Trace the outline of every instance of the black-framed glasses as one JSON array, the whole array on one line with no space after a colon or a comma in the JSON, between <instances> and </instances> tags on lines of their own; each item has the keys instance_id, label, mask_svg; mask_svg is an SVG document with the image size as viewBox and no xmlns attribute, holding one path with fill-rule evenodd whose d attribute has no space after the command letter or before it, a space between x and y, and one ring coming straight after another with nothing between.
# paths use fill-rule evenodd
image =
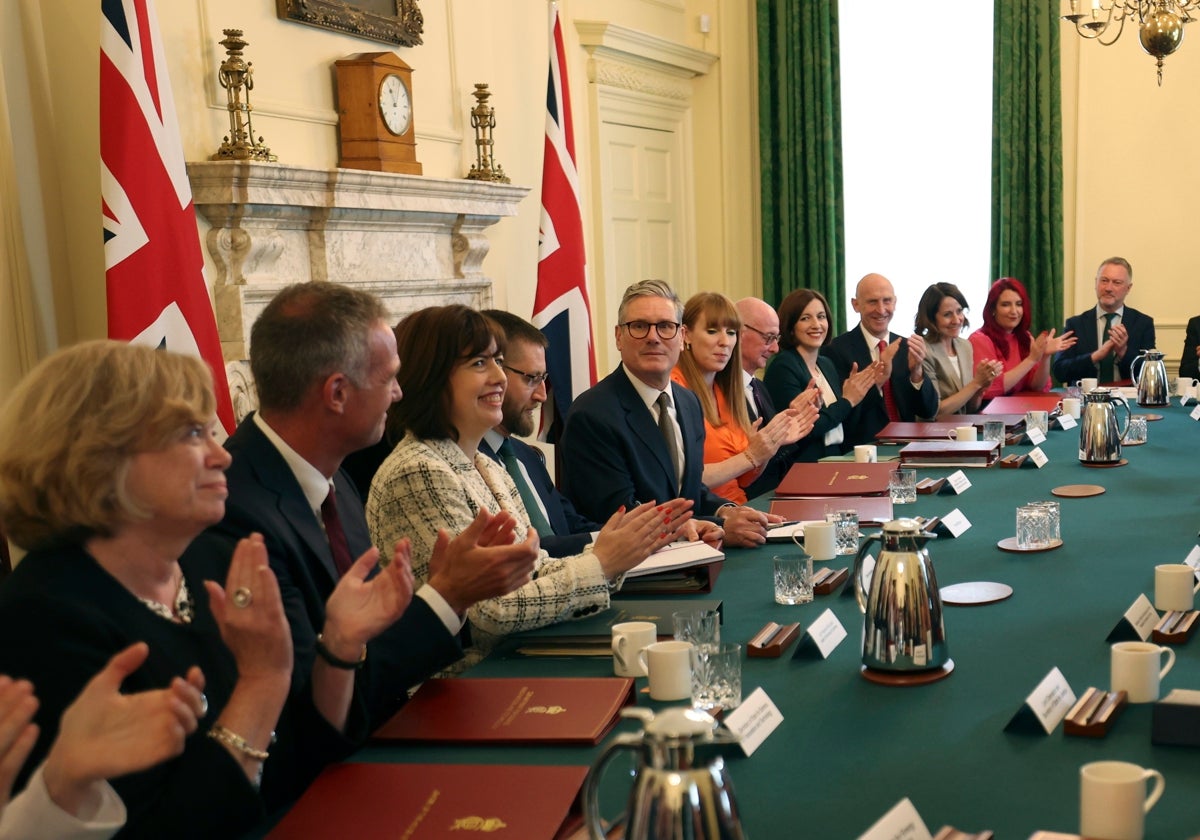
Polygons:
<instances>
[{"instance_id":1,"label":"black-framed glasses","mask_svg":"<svg viewBox=\"0 0 1200 840\"><path fill-rule=\"evenodd\" d=\"M781 332L770 333L764 332L748 324L743 324L743 327L752 331L759 335L767 345L777 342L781 339Z\"/></svg>"},{"instance_id":2,"label":"black-framed glasses","mask_svg":"<svg viewBox=\"0 0 1200 840\"><path fill-rule=\"evenodd\" d=\"M637 339L647 338L651 326L655 329L660 339L667 340L674 338L679 333L680 323L671 321L662 321L654 323L643 321L630 321L617 325L626 329L631 337Z\"/></svg>"},{"instance_id":3,"label":"black-framed glasses","mask_svg":"<svg viewBox=\"0 0 1200 840\"><path fill-rule=\"evenodd\" d=\"M539 385L548 381L550 375L548 371L537 374L533 374L522 371L506 364L502 364L505 370L509 371L523 378L530 388L535 388Z\"/></svg>"}]
</instances>

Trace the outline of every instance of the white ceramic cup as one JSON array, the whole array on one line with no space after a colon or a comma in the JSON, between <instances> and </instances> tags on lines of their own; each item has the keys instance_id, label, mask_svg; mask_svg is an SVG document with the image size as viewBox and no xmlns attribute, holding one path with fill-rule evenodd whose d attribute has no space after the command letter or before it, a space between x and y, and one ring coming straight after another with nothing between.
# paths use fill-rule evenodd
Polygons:
<instances>
[{"instance_id":1,"label":"white ceramic cup","mask_svg":"<svg viewBox=\"0 0 1200 840\"><path fill-rule=\"evenodd\" d=\"M637 677L646 676L646 670L639 658L640 652L647 646L657 641L657 627L655 623L643 621L621 622L612 627L612 646L614 675L621 677Z\"/></svg>"},{"instance_id":2,"label":"white ceramic cup","mask_svg":"<svg viewBox=\"0 0 1200 840\"><path fill-rule=\"evenodd\" d=\"M1184 564L1163 564L1155 566L1155 608L1159 610L1190 611L1194 606L1194 593L1196 588L1195 573L1191 566Z\"/></svg>"},{"instance_id":3,"label":"white ceramic cup","mask_svg":"<svg viewBox=\"0 0 1200 840\"><path fill-rule=\"evenodd\" d=\"M952 440L974 442L978 439L978 431L976 427L972 425L956 426L950 434Z\"/></svg>"},{"instance_id":4,"label":"white ceramic cup","mask_svg":"<svg viewBox=\"0 0 1200 840\"><path fill-rule=\"evenodd\" d=\"M1059 404L1064 415L1068 415L1078 420L1081 413L1081 403L1080 399L1068 397L1064 397Z\"/></svg>"},{"instance_id":5,"label":"white ceramic cup","mask_svg":"<svg viewBox=\"0 0 1200 840\"><path fill-rule=\"evenodd\" d=\"M860 463L877 463L877 449L875 445L865 444L863 445L855 445L854 450L855 462Z\"/></svg>"},{"instance_id":6,"label":"white ceramic cup","mask_svg":"<svg viewBox=\"0 0 1200 840\"><path fill-rule=\"evenodd\" d=\"M1118 642L1111 646L1111 687L1113 691L1125 690L1129 703L1144 703L1156 701L1159 697L1161 679L1170 671L1175 662L1175 652L1170 648L1145 642ZM1163 653L1167 658L1166 664L1162 665Z\"/></svg>"},{"instance_id":7,"label":"white ceramic cup","mask_svg":"<svg viewBox=\"0 0 1200 840\"><path fill-rule=\"evenodd\" d=\"M1200 385L1200 380L1186 377L1178 377L1176 380L1176 396L1191 396Z\"/></svg>"},{"instance_id":8,"label":"white ceramic cup","mask_svg":"<svg viewBox=\"0 0 1200 840\"><path fill-rule=\"evenodd\" d=\"M647 645L637 656L648 674L651 699L664 701L691 699L691 654L693 647L691 643L680 641L662 641Z\"/></svg>"},{"instance_id":9,"label":"white ceramic cup","mask_svg":"<svg viewBox=\"0 0 1200 840\"><path fill-rule=\"evenodd\" d=\"M804 527L804 538L803 543L804 551L815 560L819 561L832 560L837 556L836 549L835 524L827 522L809 522Z\"/></svg>"},{"instance_id":10,"label":"white ceramic cup","mask_svg":"<svg viewBox=\"0 0 1200 840\"><path fill-rule=\"evenodd\" d=\"M1164 777L1156 770L1143 768L1135 764L1118 761L1100 761L1083 765L1080 769L1080 834L1085 837L1107 840L1143 840L1145 815L1157 803L1165 787ZM1146 781L1154 779L1154 787L1148 797L1146 793Z\"/></svg>"},{"instance_id":11,"label":"white ceramic cup","mask_svg":"<svg viewBox=\"0 0 1200 840\"><path fill-rule=\"evenodd\" d=\"M1098 379L1094 378L1086 378L1079 381L1079 386L1083 394L1087 394L1098 387Z\"/></svg>"}]
</instances>

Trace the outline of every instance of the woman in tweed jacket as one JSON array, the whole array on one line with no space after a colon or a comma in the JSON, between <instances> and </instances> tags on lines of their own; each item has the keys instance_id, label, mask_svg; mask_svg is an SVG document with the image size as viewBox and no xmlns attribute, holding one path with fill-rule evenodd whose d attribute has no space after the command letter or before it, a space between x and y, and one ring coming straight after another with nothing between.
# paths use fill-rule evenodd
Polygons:
<instances>
[{"instance_id":1,"label":"woman in tweed jacket","mask_svg":"<svg viewBox=\"0 0 1200 840\"><path fill-rule=\"evenodd\" d=\"M507 380L503 367L503 330L468 306L454 305L421 310L405 318L396 329L401 368L397 378L405 395L389 415L389 437L400 440L372 480L366 511L374 543L389 546L404 535L411 539L413 572L418 588L429 576L429 561L439 532L458 533L471 523L479 509L510 512L518 521L518 533L524 533L531 523L517 488L504 468L477 450L484 432L501 423L501 407ZM609 593L619 587L623 574L673 538L690 516L691 502L663 500L661 504L647 503L627 512L618 511L602 529L595 543L578 555L553 560L542 550L531 582L508 595L476 603L466 614L472 626L472 650L467 651L466 664L476 661L503 635L589 615L609 607Z\"/></svg>"}]
</instances>

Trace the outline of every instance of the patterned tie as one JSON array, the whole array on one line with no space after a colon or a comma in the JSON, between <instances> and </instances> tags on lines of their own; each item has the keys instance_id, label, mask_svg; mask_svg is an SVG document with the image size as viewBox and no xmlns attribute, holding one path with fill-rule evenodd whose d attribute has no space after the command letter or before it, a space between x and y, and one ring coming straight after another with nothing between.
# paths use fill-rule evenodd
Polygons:
<instances>
[{"instance_id":1,"label":"patterned tie","mask_svg":"<svg viewBox=\"0 0 1200 840\"><path fill-rule=\"evenodd\" d=\"M541 510L538 499L532 487L526 482L510 441L506 438L500 446L498 452L503 463L518 490L532 526L540 537L553 536L554 532L550 524L546 519Z\"/></svg>"},{"instance_id":2,"label":"patterned tie","mask_svg":"<svg viewBox=\"0 0 1200 840\"><path fill-rule=\"evenodd\" d=\"M331 487L321 507L321 517L330 546L334 564L340 576L345 574L353 564L353 560L348 543L337 509L334 487Z\"/></svg>"},{"instance_id":3,"label":"patterned tie","mask_svg":"<svg viewBox=\"0 0 1200 840\"><path fill-rule=\"evenodd\" d=\"M679 476L681 472L681 460L675 435L674 425L669 414L669 399L665 391L658 396L656 403L658 410L658 424L663 437L671 461L674 467L674 482L675 490L678 491L679 485Z\"/></svg>"},{"instance_id":4,"label":"patterned tie","mask_svg":"<svg viewBox=\"0 0 1200 840\"><path fill-rule=\"evenodd\" d=\"M890 421L897 422L901 420L901 417L897 407L892 389L891 381L890 377L883 382L882 389L886 411ZM885 340L879 340L876 346L881 357L888 345Z\"/></svg>"},{"instance_id":5,"label":"patterned tie","mask_svg":"<svg viewBox=\"0 0 1200 840\"><path fill-rule=\"evenodd\" d=\"M1115 367L1115 353L1111 352L1100 361L1098 377L1101 384L1110 383L1116 380ZM1102 336L1102 344L1109 339L1113 321L1116 317L1116 313L1104 313L1105 323Z\"/></svg>"}]
</instances>

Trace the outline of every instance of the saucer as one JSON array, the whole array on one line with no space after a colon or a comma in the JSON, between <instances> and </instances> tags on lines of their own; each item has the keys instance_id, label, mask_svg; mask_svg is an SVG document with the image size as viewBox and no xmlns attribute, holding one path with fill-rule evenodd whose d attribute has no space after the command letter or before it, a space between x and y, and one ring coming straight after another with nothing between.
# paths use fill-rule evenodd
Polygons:
<instances>
[{"instance_id":1,"label":"saucer","mask_svg":"<svg viewBox=\"0 0 1200 840\"><path fill-rule=\"evenodd\" d=\"M953 672L955 665L953 659L948 659L942 667L924 671L918 671L892 672L869 668L865 665L860 666L861 675L867 680L876 684L901 686L908 685L922 685L938 681L948 676Z\"/></svg>"},{"instance_id":2,"label":"saucer","mask_svg":"<svg viewBox=\"0 0 1200 840\"><path fill-rule=\"evenodd\" d=\"M1055 539L1045 546L1033 548L1022 548L1018 547L1017 538L1013 536L1001 540L997 543L997 547L1004 551L1016 553L1039 553L1054 550L1063 545L1062 539Z\"/></svg>"},{"instance_id":3,"label":"saucer","mask_svg":"<svg viewBox=\"0 0 1200 840\"><path fill-rule=\"evenodd\" d=\"M1051 494L1057 496L1067 498L1081 498L1094 496L1103 494L1107 491L1103 486L1088 484L1073 484L1060 486L1051 489Z\"/></svg>"},{"instance_id":4,"label":"saucer","mask_svg":"<svg viewBox=\"0 0 1200 840\"><path fill-rule=\"evenodd\" d=\"M1000 602L1012 596L1013 590L1011 586L997 582L975 581L952 584L941 588L940 593L943 603L949 605L967 606L974 605L986 605Z\"/></svg>"}]
</instances>

